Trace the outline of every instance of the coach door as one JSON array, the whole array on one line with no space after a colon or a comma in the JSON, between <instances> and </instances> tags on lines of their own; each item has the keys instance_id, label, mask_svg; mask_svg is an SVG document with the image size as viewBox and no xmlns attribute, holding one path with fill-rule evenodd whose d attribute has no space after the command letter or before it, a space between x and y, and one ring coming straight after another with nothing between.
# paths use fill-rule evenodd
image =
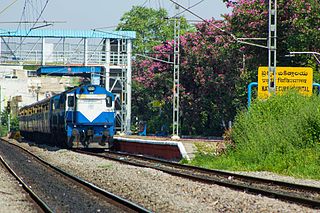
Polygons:
<instances>
[{"instance_id":1,"label":"coach door","mask_svg":"<svg viewBox=\"0 0 320 213\"><path fill-rule=\"evenodd\" d=\"M66 123L75 123L76 121L75 115L76 111L76 105L75 94L73 93L69 94L67 94L66 107L66 113L65 117L66 119Z\"/></svg>"}]
</instances>

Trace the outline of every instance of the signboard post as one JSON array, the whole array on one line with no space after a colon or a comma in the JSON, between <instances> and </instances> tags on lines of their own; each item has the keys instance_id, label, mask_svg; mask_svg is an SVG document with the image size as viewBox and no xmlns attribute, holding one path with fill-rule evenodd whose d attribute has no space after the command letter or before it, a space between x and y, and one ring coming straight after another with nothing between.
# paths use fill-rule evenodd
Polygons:
<instances>
[{"instance_id":1,"label":"signboard post","mask_svg":"<svg viewBox=\"0 0 320 213\"><path fill-rule=\"evenodd\" d=\"M272 75L268 78L268 67L259 67L258 72L258 99L267 99L270 95L268 88L268 79L272 81L276 80L276 84L275 92L280 93L289 89L295 88L302 94L310 96L312 95L313 72L312 68L306 67L276 67L276 76L274 79L273 73L269 73Z\"/></svg>"}]
</instances>

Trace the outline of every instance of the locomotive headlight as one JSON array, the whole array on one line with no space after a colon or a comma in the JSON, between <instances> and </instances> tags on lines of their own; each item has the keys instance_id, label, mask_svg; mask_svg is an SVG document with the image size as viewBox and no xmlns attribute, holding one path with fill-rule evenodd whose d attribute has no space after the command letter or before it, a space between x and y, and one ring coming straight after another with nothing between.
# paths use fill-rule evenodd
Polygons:
<instances>
[{"instance_id":1,"label":"locomotive headlight","mask_svg":"<svg viewBox=\"0 0 320 213\"><path fill-rule=\"evenodd\" d=\"M96 86L88 86L87 88L88 92L94 92L96 88L94 87Z\"/></svg>"}]
</instances>

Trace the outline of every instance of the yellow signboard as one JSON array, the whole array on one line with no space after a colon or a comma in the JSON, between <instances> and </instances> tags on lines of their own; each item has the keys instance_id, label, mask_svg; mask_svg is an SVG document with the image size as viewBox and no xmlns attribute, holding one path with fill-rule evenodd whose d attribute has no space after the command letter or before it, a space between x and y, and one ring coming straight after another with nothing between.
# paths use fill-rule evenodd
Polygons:
<instances>
[{"instance_id":1,"label":"yellow signboard","mask_svg":"<svg viewBox=\"0 0 320 213\"><path fill-rule=\"evenodd\" d=\"M296 88L301 94L308 95L312 95L313 71L312 68L306 67L276 67L276 93L285 91L291 88ZM258 72L258 98L265 99L269 97L268 84L268 67L259 67ZM274 80L273 73L272 72L270 78L272 83Z\"/></svg>"}]
</instances>

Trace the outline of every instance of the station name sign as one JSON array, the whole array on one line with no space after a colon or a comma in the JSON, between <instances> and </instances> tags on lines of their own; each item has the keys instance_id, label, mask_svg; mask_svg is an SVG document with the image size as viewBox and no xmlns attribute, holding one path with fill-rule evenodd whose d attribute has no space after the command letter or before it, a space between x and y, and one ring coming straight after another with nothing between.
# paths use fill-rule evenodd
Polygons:
<instances>
[{"instance_id":1,"label":"station name sign","mask_svg":"<svg viewBox=\"0 0 320 213\"><path fill-rule=\"evenodd\" d=\"M313 73L312 68L306 67L276 67L276 93L285 91L291 88L295 88L302 94L310 96L312 95ZM258 98L265 99L269 97L268 84L268 67L259 67L258 72ZM274 80L273 73L272 72L270 78L272 83Z\"/></svg>"}]
</instances>

